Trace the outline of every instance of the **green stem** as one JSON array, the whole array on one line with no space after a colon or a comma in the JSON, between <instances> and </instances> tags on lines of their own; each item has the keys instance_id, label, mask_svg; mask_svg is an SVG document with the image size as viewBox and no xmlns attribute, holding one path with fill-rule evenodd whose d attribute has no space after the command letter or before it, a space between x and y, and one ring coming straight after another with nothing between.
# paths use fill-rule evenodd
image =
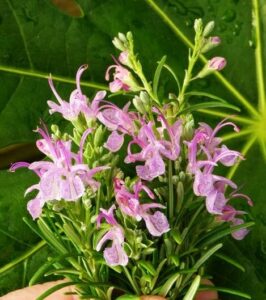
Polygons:
<instances>
[{"instance_id":1,"label":"green stem","mask_svg":"<svg viewBox=\"0 0 266 300\"><path fill-rule=\"evenodd\" d=\"M19 264L24 261L37 252L46 245L46 242L44 241L42 241L40 242L29 250L9 263L0 268L0 274L1 274L13 268Z\"/></svg>"},{"instance_id":2,"label":"green stem","mask_svg":"<svg viewBox=\"0 0 266 300\"><path fill-rule=\"evenodd\" d=\"M180 106L182 106L184 100L184 96L187 88L188 87L191 80L192 74L193 69L198 58L198 55L197 50L196 52L194 47L193 52L193 53L191 57L189 57L189 61L188 68L185 73L185 75L182 86L181 90L178 96L178 99L180 103Z\"/></svg>"},{"instance_id":3,"label":"green stem","mask_svg":"<svg viewBox=\"0 0 266 300\"><path fill-rule=\"evenodd\" d=\"M189 47L193 49L194 45L193 44L187 37L177 26L165 13L153 0L145 0L147 3L161 18L182 41L183 42ZM218 79L239 102L249 111L251 115L258 116L258 112L256 110L242 94L219 72L214 72L214 74ZM207 59L204 55L200 55L200 57L201 61L205 64L208 60Z\"/></svg>"},{"instance_id":4,"label":"green stem","mask_svg":"<svg viewBox=\"0 0 266 300\"><path fill-rule=\"evenodd\" d=\"M44 79L48 80L49 76L46 73L33 71L19 68L7 67L9 66L0 65L0 71L2 71L18 75L28 76L31 77ZM108 90L108 87L104 85L96 83L90 82L81 82L80 84L83 86L97 89ZM55 81L72 84L76 84L76 81L68 78L66 77L60 76L54 75L56 76L52 76L53 80Z\"/></svg>"},{"instance_id":5,"label":"green stem","mask_svg":"<svg viewBox=\"0 0 266 300\"><path fill-rule=\"evenodd\" d=\"M256 43L255 53L256 65L257 84L258 96L258 101L259 109L264 112L265 106L265 87L264 82L263 61L262 47L261 38L261 27L260 20L259 5L259 1L257 0L252 0L253 12L253 24L252 24L255 31Z\"/></svg>"},{"instance_id":6,"label":"green stem","mask_svg":"<svg viewBox=\"0 0 266 300\"><path fill-rule=\"evenodd\" d=\"M173 171L172 162L170 159L168 162L168 187L169 191L168 208L169 220L173 220L172 219L174 215L174 198L173 181L172 179L173 175Z\"/></svg>"}]
</instances>

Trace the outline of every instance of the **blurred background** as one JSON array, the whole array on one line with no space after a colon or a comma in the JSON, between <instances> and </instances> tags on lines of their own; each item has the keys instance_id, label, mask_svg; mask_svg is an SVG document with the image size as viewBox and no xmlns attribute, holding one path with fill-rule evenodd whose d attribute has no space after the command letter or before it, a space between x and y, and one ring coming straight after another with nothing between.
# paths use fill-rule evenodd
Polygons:
<instances>
[{"instance_id":1,"label":"blurred background","mask_svg":"<svg viewBox=\"0 0 266 300\"><path fill-rule=\"evenodd\" d=\"M231 174L236 182L241 185L243 192L247 194L254 200L255 206L250 211L251 217L257 224L243 242L227 239L223 252L240 262L247 271L243 272L219 260L212 260L209 266L215 285L234 288L250 294L254 300L266 300L266 201L265 197L266 185L266 101L263 97L263 76L262 72L266 56L265 46L266 38L266 0L96 0L0 0L0 296L15 288L25 287L32 274L46 261L49 251L44 245L33 255L28 255L30 250L38 245L39 239L21 219L27 215L26 208L27 199L23 196L25 189L36 181L36 177L26 170L20 170L15 173L6 172L11 163L19 160L32 161L40 157L34 145L38 137L33 131L41 120L49 125L54 123L64 126L57 116L50 116L46 102L53 97L47 82L48 73L52 73L57 90L67 99L74 86L75 74L79 66L86 63L90 66L83 78L85 94L91 96L96 92L95 88L105 88L107 84L104 80L105 69L112 63L111 54L117 54L112 44L112 38L119 32L133 31L135 45L147 77L152 78L156 63L163 55L167 55L167 61L182 80L187 61L188 45L192 40L194 19L202 18L205 23L213 19L216 24L214 35L220 36L222 40L221 46L207 54L208 59L214 55L226 57L228 65L222 72L222 76L213 76L201 80L192 88L215 94L238 106L241 110L238 124L242 130L241 134L225 135L225 139L229 145L245 153L246 159ZM216 122L229 113L217 109L197 113L196 119ZM24 254L26 258L11 269L6 264ZM162 82L162 89L170 90L172 83L166 75ZM220 299L240 299L242 298L220 294ZM121 96L121 105L126 101Z\"/></svg>"}]
</instances>

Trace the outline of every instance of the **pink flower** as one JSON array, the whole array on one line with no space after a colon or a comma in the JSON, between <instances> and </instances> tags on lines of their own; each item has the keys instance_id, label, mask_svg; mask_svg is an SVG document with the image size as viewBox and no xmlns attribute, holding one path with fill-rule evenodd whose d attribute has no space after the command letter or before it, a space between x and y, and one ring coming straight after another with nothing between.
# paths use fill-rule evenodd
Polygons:
<instances>
[{"instance_id":1,"label":"pink flower","mask_svg":"<svg viewBox=\"0 0 266 300\"><path fill-rule=\"evenodd\" d=\"M112 152L117 152L122 146L124 142L124 134L133 135L134 133L134 119L137 117L132 113L128 112L128 110L130 103L127 103L122 109L111 103L106 104L100 107L99 112L97 116L98 120L106 126L112 132L104 146L107 149Z\"/></svg>"},{"instance_id":2,"label":"pink flower","mask_svg":"<svg viewBox=\"0 0 266 300\"><path fill-rule=\"evenodd\" d=\"M133 189L134 193L130 193L125 186L123 181L119 179L115 179L114 183L114 187L116 200L121 210L124 214L129 216L139 221L143 219L150 234L154 236L160 236L166 232L170 230L168 221L164 214L159 211L155 211L154 213L150 213L150 209L159 208L165 208L165 206L157 203L153 203L141 204L139 199L141 190L145 191L150 198L154 200L154 195L149 188L140 181L139 181L133 185Z\"/></svg>"},{"instance_id":3,"label":"pink flower","mask_svg":"<svg viewBox=\"0 0 266 300\"><path fill-rule=\"evenodd\" d=\"M99 183L92 178L98 172L106 169L109 167L97 167L90 170L87 165L83 163L81 153L77 154L71 152L71 141L53 140L46 131L39 128L37 131L42 135L43 139L37 141L36 143L39 150L49 157L52 161L42 161L34 162L30 164L26 163L17 163L11 166L11 171L15 171L17 168L24 167L34 171L40 178L40 182L39 183L28 188L25 194L27 194L37 189L38 193L37 196L28 203L28 209L33 218L35 219L39 217L41 213L43 205L48 201L53 200L59 200L74 201L80 198L84 194L85 190L88 185L91 189L95 190L99 187ZM82 151L84 139L83 138L80 147ZM88 134L86 131L85 136Z\"/></svg>"},{"instance_id":4,"label":"pink flower","mask_svg":"<svg viewBox=\"0 0 266 300\"><path fill-rule=\"evenodd\" d=\"M244 224L244 220L240 218L236 217L237 216L247 214L243 211L239 211L230 205L226 205L223 210L223 214L218 218L219 220L231 223L231 226L235 226L239 225ZM245 228L243 228L233 232L232 235L236 240L242 240L249 232L249 230Z\"/></svg>"},{"instance_id":5,"label":"pink flower","mask_svg":"<svg viewBox=\"0 0 266 300\"><path fill-rule=\"evenodd\" d=\"M106 94L106 91L99 91L94 98L90 104L89 104L86 96L82 93L80 85L80 78L83 72L87 69L88 65L83 65L78 69L76 77L76 82L77 88L71 93L70 97L69 102L62 100L54 87L53 82L51 78L49 78L49 84L52 91L56 98L59 103L59 105L52 101L47 102L50 108L50 114L57 112L61 113L65 119L72 121L77 119L82 112L86 117L95 119L97 114L98 110L99 101L103 100Z\"/></svg>"},{"instance_id":6,"label":"pink flower","mask_svg":"<svg viewBox=\"0 0 266 300\"><path fill-rule=\"evenodd\" d=\"M113 211L117 208L113 204L109 210L101 209L101 213L98 215L97 222L97 227L99 228L102 219L105 219L107 223L111 225L111 227L105 235L101 238L96 247L96 251L100 251L106 241L111 240L113 244L109 247L106 247L104 251L104 257L107 264L111 266L115 266L119 265L126 266L128 262L128 257L126 253L123 248L124 240L125 239L123 230L121 226L116 222Z\"/></svg>"},{"instance_id":7,"label":"pink flower","mask_svg":"<svg viewBox=\"0 0 266 300\"><path fill-rule=\"evenodd\" d=\"M159 115L158 119L162 125L160 128L154 128L154 125L151 121L147 124L143 124L139 132L137 137L133 137L133 141L128 144L128 154L125 160L126 163L130 163L138 161L143 161L146 163L144 165L138 166L136 168L137 173L140 178L148 181L152 181L155 178L165 173L165 164L163 158L166 158L172 160L176 160L179 155L180 151L181 121L177 121L174 125L170 126L163 116ZM138 153L132 153L131 148L134 144L138 145L142 150ZM169 137L170 141L165 139L165 133Z\"/></svg>"},{"instance_id":8,"label":"pink flower","mask_svg":"<svg viewBox=\"0 0 266 300\"><path fill-rule=\"evenodd\" d=\"M131 90L135 91L139 90L139 87L136 81L129 70L124 67L113 57L114 60L116 64L109 66L107 70L105 76L105 78L108 82L110 79L110 69L114 69L113 77L113 81L109 83L110 92L114 93L120 90L128 91ZM128 56L127 52L122 52L119 57L119 59L122 63L126 65L128 60Z\"/></svg>"}]
</instances>

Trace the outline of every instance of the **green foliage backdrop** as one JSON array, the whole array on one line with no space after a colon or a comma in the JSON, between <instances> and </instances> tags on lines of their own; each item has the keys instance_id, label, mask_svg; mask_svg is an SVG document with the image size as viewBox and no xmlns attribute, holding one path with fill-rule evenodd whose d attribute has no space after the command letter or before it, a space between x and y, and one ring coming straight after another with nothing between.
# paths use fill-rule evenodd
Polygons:
<instances>
[{"instance_id":1,"label":"green foliage backdrop","mask_svg":"<svg viewBox=\"0 0 266 300\"><path fill-rule=\"evenodd\" d=\"M52 73L58 89L65 97L73 87L74 76L78 67L85 63L89 63L89 70L85 75L83 85L89 95L93 94L96 87L105 88L104 75L106 68L112 61L110 54L116 54L110 40L119 32L133 31L136 47L145 66L148 74L153 72L154 63L166 54L169 63L181 78L186 62L188 45L193 33L193 19L201 17L205 22L214 19L217 25L214 32L221 37L223 42L216 55L225 56L229 64L222 74L198 82L197 90L209 91L242 108L239 116L233 117L242 129L242 134L228 135L224 138L246 154L246 160L236 169L231 171L231 176L235 176L237 183L244 183L243 190L253 198L256 206L250 211L256 223L251 234L242 242L228 240L226 252L241 262L247 268L245 273L231 269L228 265L217 265L214 260L210 267L215 276L213 280L221 285L237 288L252 295L252 299L261 300L266 299L266 215L265 190L266 166L265 162L266 122L263 69L266 53L265 49L266 37L266 0L127 0L81 0L77 1L39 0L1 0L0 6L0 168L0 263L0 267L28 251L37 244L38 240L22 221L22 217L27 215L23 195L25 188L34 182L34 176L22 170L12 175L5 170L11 162L23 159L34 159L37 155L34 146L36 136L32 130L36 128L40 119L49 124L58 121L49 115L46 102L52 96L46 78L48 74ZM26 285L30 276L45 260L47 253L46 247L40 247L40 251L11 270L0 274L0 295L12 289ZM225 115L222 111L211 110L202 112L210 120L217 120ZM65 7L57 7L63 2Z\"/></svg>"}]
</instances>

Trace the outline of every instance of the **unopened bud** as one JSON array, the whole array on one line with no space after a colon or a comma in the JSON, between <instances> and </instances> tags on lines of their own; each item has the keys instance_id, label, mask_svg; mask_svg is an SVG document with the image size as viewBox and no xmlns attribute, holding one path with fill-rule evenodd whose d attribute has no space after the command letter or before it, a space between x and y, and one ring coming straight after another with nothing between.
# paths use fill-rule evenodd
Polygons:
<instances>
[{"instance_id":1,"label":"unopened bud","mask_svg":"<svg viewBox=\"0 0 266 300\"><path fill-rule=\"evenodd\" d=\"M139 96L135 96L133 99L133 103L138 112L142 113L140 114L145 114L146 112L145 108L141 99Z\"/></svg>"},{"instance_id":2,"label":"unopened bud","mask_svg":"<svg viewBox=\"0 0 266 300\"><path fill-rule=\"evenodd\" d=\"M212 37L211 37L207 39L204 45L201 50L201 53L205 53L210 50L214 48L220 44L221 42L221 41L220 37L216 36Z\"/></svg>"},{"instance_id":3,"label":"unopened bud","mask_svg":"<svg viewBox=\"0 0 266 300\"><path fill-rule=\"evenodd\" d=\"M215 26L215 22L213 21L209 21L211 22L208 22L204 28L203 32L203 36L206 37L212 32Z\"/></svg>"},{"instance_id":4,"label":"unopened bud","mask_svg":"<svg viewBox=\"0 0 266 300\"><path fill-rule=\"evenodd\" d=\"M116 37L115 37L112 42L115 47L119 50L122 51L126 50L126 49L123 43Z\"/></svg>"},{"instance_id":5,"label":"unopened bud","mask_svg":"<svg viewBox=\"0 0 266 300\"><path fill-rule=\"evenodd\" d=\"M194 130L194 120L192 115L190 114L186 116L185 124L183 128L183 136L185 140L191 140L192 136L193 138Z\"/></svg>"},{"instance_id":6,"label":"unopened bud","mask_svg":"<svg viewBox=\"0 0 266 300\"><path fill-rule=\"evenodd\" d=\"M104 130L102 125L101 125L95 130L94 137L94 146L97 147L101 146L103 144L104 134L105 130Z\"/></svg>"},{"instance_id":7,"label":"unopened bud","mask_svg":"<svg viewBox=\"0 0 266 300\"><path fill-rule=\"evenodd\" d=\"M126 35L122 33L118 33L118 38L124 43L128 42L127 41Z\"/></svg>"},{"instance_id":8,"label":"unopened bud","mask_svg":"<svg viewBox=\"0 0 266 300\"><path fill-rule=\"evenodd\" d=\"M208 63L208 68L213 70L218 71L222 70L226 65L227 62L225 58L221 57L215 57L211 59Z\"/></svg>"},{"instance_id":9,"label":"unopened bud","mask_svg":"<svg viewBox=\"0 0 266 300\"><path fill-rule=\"evenodd\" d=\"M131 63L128 51L122 51L119 56L119 58L118 58L120 62L124 65L129 67L132 68L132 63Z\"/></svg>"},{"instance_id":10,"label":"unopened bud","mask_svg":"<svg viewBox=\"0 0 266 300\"><path fill-rule=\"evenodd\" d=\"M199 78L203 78L207 76L215 71L219 71L223 69L226 65L227 62L225 58L221 57L215 57L210 60L209 60L202 70L200 71L196 77Z\"/></svg>"},{"instance_id":11,"label":"unopened bud","mask_svg":"<svg viewBox=\"0 0 266 300\"><path fill-rule=\"evenodd\" d=\"M195 19L194 24L194 29L196 33L199 32L201 32L203 27L203 23L201 18L197 19Z\"/></svg>"}]
</instances>

